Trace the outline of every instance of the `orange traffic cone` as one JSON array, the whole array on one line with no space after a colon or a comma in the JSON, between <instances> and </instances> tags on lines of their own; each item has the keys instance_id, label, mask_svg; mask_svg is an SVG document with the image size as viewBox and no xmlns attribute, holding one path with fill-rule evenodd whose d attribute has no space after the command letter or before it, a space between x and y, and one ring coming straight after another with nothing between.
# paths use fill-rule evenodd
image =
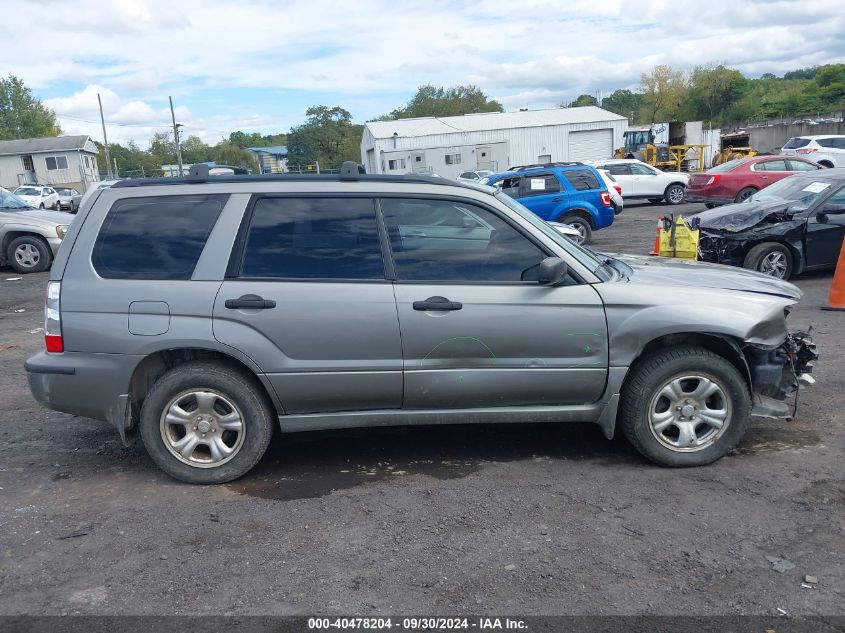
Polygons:
<instances>
[{"instance_id":1,"label":"orange traffic cone","mask_svg":"<svg viewBox=\"0 0 845 633\"><path fill-rule=\"evenodd\" d=\"M822 306L822 310L841 311L845 311L845 240L843 240L832 283L829 292L827 305Z\"/></svg>"},{"instance_id":2,"label":"orange traffic cone","mask_svg":"<svg viewBox=\"0 0 845 633\"><path fill-rule=\"evenodd\" d=\"M657 231L653 248L652 252L650 252L650 255L655 256L659 255L660 246L661 232L663 230L664 216L662 215L658 217Z\"/></svg>"}]
</instances>

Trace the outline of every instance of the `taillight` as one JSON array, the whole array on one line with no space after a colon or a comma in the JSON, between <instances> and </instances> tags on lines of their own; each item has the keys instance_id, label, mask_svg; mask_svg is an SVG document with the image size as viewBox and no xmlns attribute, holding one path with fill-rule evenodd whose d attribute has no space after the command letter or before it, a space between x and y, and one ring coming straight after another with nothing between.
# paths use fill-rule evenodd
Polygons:
<instances>
[{"instance_id":1,"label":"taillight","mask_svg":"<svg viewBox=\"0 0 845 633\"><path fill-rule=\"evenodd\" d=\"M613 185L614 189L616 190L619 195L622 195L622 189L620 185Z\"/></svg>"},{"instance_id":2,"label":"taillight","mask_svg":"<svg viewBox=\"0 0 845 633\"><path fill-rule=\"evenodd\" d=\"M602 191L600 195L601 195L601 200L603 205L606 206L611 206L611 201L610 194L606 191Z\"/></svg>"},{"instance_id":3,"label":"taillight","mask_svg":"<svg viewBox=\"0 0 845 633\"><path fill-rule=\"evenodd\" d=\"M718 183L720 179L720 175L712 175L705 184L704 186L709 186Z\"/></svg>"},{"instance_id":4,"label":"taillight","mask_svg":"<svg viewBox=\"0 0 845 633\"><path fill-rule=\"evenodd\" d=\"M48 282L45 306L45 343L47 352L56 353L62 353L64 349L61 328L60 297L61 283L54 281Z\"/></svg>"}]
</instances>

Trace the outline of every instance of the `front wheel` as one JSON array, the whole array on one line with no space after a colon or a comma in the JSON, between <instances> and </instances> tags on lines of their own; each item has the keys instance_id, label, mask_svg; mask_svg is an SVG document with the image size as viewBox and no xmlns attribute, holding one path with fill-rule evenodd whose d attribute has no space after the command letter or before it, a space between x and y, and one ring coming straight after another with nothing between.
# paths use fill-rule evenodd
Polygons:
<instances>
[{"instance_id":1,"label":"front wheel","mask_svg":"<svg viewBox=\"0 0 845 633\"><path fill-rule=\"evenodd\" d=\"M231 481L243 475L255 466L266 450L272 435L274 417L266 398L253 378L242 372L225 365L203 361L183 364L165 373L154 385L145 399L141 411L140 434L149 455L158 466L172 477L192 484L213 484Z\"/></svg>"},{"instance_id":2,"label":"front wheel","mask_svg":"<svg viewBox=\"0 0 845 633\"><path fill-rule=\"evenodd\" d=\"M7 248L6 259L15 271L21 273L29 273L42 272L48 269L51 263L52 255L50 248L40 237L25 235L12 240Z\"/></svg>"},{"instance_id":3,"label":"front wheel","mask_svg":"<svg viewBox=\"0 0 845 633\"><path fill-rule=\"evenodd\" d=\"M752 248L748 253L743 263L743 267L754 270L778 279L787 280L791 277L793 266L793 261L791 253L787 247L778 243L763 243Z\"/></svg>"},{"instance_id":4,"label":"front wheel","mask_svg":"<svg viewBox=\"0 0 845 633\"><path fill-rule=\"evenodd\" d=\"M701 466L714 462L732 450L745 434L750 420L751 399L747 384L737 369L724 358L706 349L695 347L674 347L650 355L638 361L624 387L620 404L620 421L623 433L636 449L648 459L662 466L680 467Z\"/></svg>"},{"instance_id":5,"label":"front wheel","mask_svg":"<svg viewBox=\"0 0 845 633\"><path fill-rule=\"evenodd\" d=\"M591 240L592 228L589 221L583 217L576 215L567 215L560 219L559 222L576 230L579 234L579 238L571 237L578 244L589 244Z\"/></svg>"},{"instance_id":6,"label":"front wheel","mask_svg":"<svg viewBox=\"0 0 845 633\"><path fill-rule=\"evenodd\" d=\"M669 205L680 205L684 200L685 190L683 186L678 184L673 184L666 188L664 196L666 201Z\"/></svg>"}]
</instances>

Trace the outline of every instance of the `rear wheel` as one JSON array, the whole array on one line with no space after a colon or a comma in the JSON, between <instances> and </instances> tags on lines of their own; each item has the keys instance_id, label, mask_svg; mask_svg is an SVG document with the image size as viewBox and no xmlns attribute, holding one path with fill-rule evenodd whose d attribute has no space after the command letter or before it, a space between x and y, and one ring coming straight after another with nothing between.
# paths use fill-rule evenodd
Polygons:
<instances>
[{"instance_id":1,"label":"rear wheel","mask_svg":"<svg viewBox=\"0 0 845 633\"><path fill-rule=\"evenodd\" d=\"M695 347L674 347L652 354L638 361L624 387L620 407L620 421L623 433L642 455L663 466L685 467L706 465L720 459L736 446L745 433L749 423L751 400L747 384L737 369L724 358L706 349Z\"/></svg>"},{"instance_id":2,"label":"rear wheel","mask_svg":"<svg viewBox=\"0 0 845 633\"><path fill-rule=\"evenodd\" d=\"M579 215L569 214L559 219L558 222L574 229L579 232L579 238L572 237L573 241L579 244L589 244L591 240L592 230L590 222L585 218Z\"/></svg>"},{"instance_id":3,"label":"rear wheel","mask_svg":"<svg viewBox=\"0 0 845 633\"><path fill-rule=\"evenodd\" d=\"M185 482L197 484L213 484L231 481L243 475L255 466L266 450L272 435L274 415L266 398L253 378L238 370L225 365L203 361L184 364L170 370L155 383L144 401L141 413L140 432L144 444L152 460L170 476Z\"/></svg>"},{"instance_id":4,"label":"rear wheel","mask_svg":"<svg viewBox=\"0 0 845 633\"><path fill-rule=\"evenodd\" d=\"M714 203L705 203L705 207L708 209L712 209L719 205L717 205Z\"/></svg>"},{"instance_id":5,"label":"rear wheel","mask_svg":"<svg viewBox=\"0 0 845 633\"><path fill-rule=\"evenodd\" d=\"M42 272L48 269L51 263L52 255L50 248L42 239L38 237L25 235L12 240L7 248L6 259L15 271L22 273Z\"/></svg>"},{"instance_id":6,"label":"rear wheel","mask_svg":"<svg viewBox=\"0 0 845 633\"><path fill-rule=\"evenodd\" d=\"M685 188L679 184L671 184L665 191L665 199L668 204L673 205L681 204L684 200Z\"/></svg>"},{"instance_id":7,"label":"rear wheel","mask_svg":"<svg viewBox=\"0 0 845 633\"><path fill-rule=\"evenodd\" d=\"M757 192L757 189L751 187L747 187L739 191L735 199L736 204L744 201L749 198Z\"/></svg>"},{"instance_id":8,"label":"rear wheel","mask_svg":"<svg viewBox=\"0 0 845 633\"><path fill-rule=\"evenodd\" d=\"M778 279L787 280L791 277L793 266L793 260L792 255L788 248L782 244L770 242L757 245L749 251L743 263L743 267L754 270Z\"/></svg>"}]
</instances>

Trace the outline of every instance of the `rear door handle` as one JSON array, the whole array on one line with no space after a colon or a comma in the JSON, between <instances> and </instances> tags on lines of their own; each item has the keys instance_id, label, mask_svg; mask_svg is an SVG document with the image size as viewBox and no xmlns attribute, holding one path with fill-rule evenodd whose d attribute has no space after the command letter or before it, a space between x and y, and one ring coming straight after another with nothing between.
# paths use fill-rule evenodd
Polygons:
<instances>
[{"instance_id":1,"label":"rear door handle","mask_svg":"<svg viewBox=\"0 0 845 633\"><path fill-rule=\"evenodd\" d=\"M462 309L462 303L451 301L444 297L440 296L434 296L422 301L417 301L413 302L413 309L419 311L449 311Z\"/></svg>"},{"instance_id":2,"label":"rear door handle","mask_svg":"<svg viewBox=\"0 0 845 633\"><path fill-rule=\"evenodd\" d=\"M273 300L266 300L257 295L248 294L250 295L244 295L236 299L227 299L224 304L227 309L270 309L276 307L276 302Z\"/></svg>"}]
</instances>

